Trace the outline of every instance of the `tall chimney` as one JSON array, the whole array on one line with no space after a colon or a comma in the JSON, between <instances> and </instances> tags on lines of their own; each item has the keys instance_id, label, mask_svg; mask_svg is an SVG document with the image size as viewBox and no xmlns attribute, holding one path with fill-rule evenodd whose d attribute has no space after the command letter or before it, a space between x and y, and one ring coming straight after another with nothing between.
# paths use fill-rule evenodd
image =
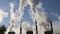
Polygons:
<instances>
[{"instance_id":1,"label":"tall chimney","mask_svg":"<svg viewBox=\"0 0 60 34\"><path fill-rule=\"evenodd\" d=\"M21 18L20 29L20 34L22 34L22 20Z\"/></svg>"},{"instance_id":2,"label":"tall chimney","mask_svg":"<svg viewBox=\"0 0 60 34\"><path fill-rule=\"evenodd\" d=\"M53 34L53 28L52 21L49 17L48 22L50 23L51 29L51 34Z\"/></svg>"},{"instance_id":3,"label":"tall chimney","mask_svg":"<svg viewBox=\"0 0 60 34\"><path fill-rule=\"evenodd\" d=\"M50 21L51 29L51 33L53 34L53 30L52 21Z\"/></svg>"},{"instance_id":4,"label":"tall chimney","mask_svg":"<svg viewBox=\"0 0 60 34\"><path fill-rule=\"evenodd\" d=\"M36 20L35 22L36 30L36 34L38 34L37 22Z\"/></svg>"}]
</instances>

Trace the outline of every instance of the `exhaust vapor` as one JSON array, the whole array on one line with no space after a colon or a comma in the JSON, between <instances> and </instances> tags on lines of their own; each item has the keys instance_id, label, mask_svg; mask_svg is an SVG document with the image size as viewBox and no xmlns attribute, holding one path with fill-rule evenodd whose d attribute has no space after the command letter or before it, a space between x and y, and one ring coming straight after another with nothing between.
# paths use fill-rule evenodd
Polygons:
<instances>
[{"instance_id":1,"label":"exhaust vapor","mask_svg":"<svg viewBox=\"0 0 60 34\"><path fill-rule=\"evenodd\" d=\"M8 33L12 27L12 31L13 29L16 33L17 34L17 33L20 34L19 31L20 33L20 27L22 27L22 32L23 30L22 34L26 34L26 31L30 30L32 28L34 32L34 34L36 34L35 30L36 32L35 23L37 21L38 34L44 34L45 31L50 30L49 27L49 23L47 22L48 16L47 18L47 14L42 7L42 3L40 3L40 0L20 0L19 5L19 7L16 13L14 13L14 4L12 3L10 3L10 16L11 16L9 24L11 25L7 28L7 30L6 34L8 34ZM23 19L24 11L24 7L27 5L31 6L30 7L29 14L31 15L31 19L32 19L34 23L32 27L29 22L24 22ZM18 23L19 24L20 24L17 29L13 27L16 25L17 22L16 21L17 19ZM36 8L38 8L42 10L43 11L40 11ZM39 7L40 7L41 8L39 8ZM18 16L17 17L17 15L18 15Z\"/></svg>"},{"instance_id":2,"label":"exhaust vapor","mask_svg":"<svg viewBox=\"0 0 60 34\"><path fill-rule=\"evenodd\" d=\"M32 2L31 4L33 5L30 5L31 10L30 13L31 16L34 22L37 21L38 30L38 34L44 34L45 31L50 30L49 28L49 24L47 20L48 19L47 14L48 13L44 12L44 8L43 10L42 7L42 4L40 2L37 6L37 3L35 6ZM39 6L42 11L38 11L37 8L39 8Z\"/></svg>"},{"instance_id":3,"label":"exhaust vapor","mask_svg":"<svg viewBox=\"0 0 60 34\"><path fill-rule=\"evenodd\" d=\"M5 10L0 9L0 26L2 22L4 18L4 17L8 17L8 13L6 12L3 11Z\"/></svg>"},{"instance_id":4,"label":"exhaust vapor","mask_svg":"<svg viewBox=\"0 0 60 34\"><path fill-rule=\"evenodd\" d=\"M22 12L22 9L25 9L22 7L24 7L28 4L29 5L31 10L30 13L31 16L34 22L37 21L38 30L38 34L41 34L39 33L44 34L44 31L46 31L46 25L48 24L46 20L47 19L47 15L45 11L44 13L44 9L42 7L42 2L41 4L39 0L20 0L21 2L21 6L20 4L21 8L20 6ZM42 11L38 11L37 7L38 8L39 8L39 6ZM41 24L42 24L42 25L41 26ZM48 29L48 28L47 27L47 29Z\"/></svg>"},{"instance_id":5,"label":"exhaust vapor","mask_svg":"<svg viewBox=\"0 0 60 34\"><path fill-rule=\"evenodd\" d=\"M10 3L10 17L11 15L10 19L9 26L7 29L6 34L8 34L8 32L12 31L13 26L14 28L15 22L15 17L14 8L14 4L12 3Z\"/></svg>"}]
</instances>

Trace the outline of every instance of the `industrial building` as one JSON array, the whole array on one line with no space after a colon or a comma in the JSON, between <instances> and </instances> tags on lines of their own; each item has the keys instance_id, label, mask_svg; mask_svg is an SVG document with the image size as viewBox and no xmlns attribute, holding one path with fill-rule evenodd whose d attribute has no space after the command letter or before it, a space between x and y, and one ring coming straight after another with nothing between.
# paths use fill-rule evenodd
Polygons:
<instances>
[{"instance_id":1,"label":"industrial building","mask_svg":"<svg viewBox=\"0 0 60 34\"><path fill-rule=\"evenodd\" d=\"M0 28L0 34L5 34L6 28L4 25L1 25Z\"/></svg>"},{"instance_id":2,"label":"industrial building","mask_svg":"<svg viewBox=\"0 0 60 34\"><path fill-rule=\"evenodd\" d=\"M27 31L26 34L33 34L33 31Z\"/></svg>"},{"instance_id":3,"label":"industrial building","mask_svg":"<svg viewBox=\"0 0 60 34\"><path fill-rule=\"evenodd\" d=\"M15 32L8 32L8 34L15 34Z\"/></svg>"},{"instance_id":4,"label":"industrial building","mask_svg":"<svg viewBox=\"0 0 60 34\"><path fill-rule=\"evenodd\" d=\"M53 30L52 21L47 21L49 22L51 26L51 30L48 30L43 33L45 34L53 34ZM3 25L1 26L0 27L0 34L5 34L7 28ZM26 31L26 34L34 34L34 31L33 30L30 30ZM36 29L35 33L38 34L38 27L36 24L36 27L35 25ZM9 34L15 34L15 32L14 31L10 31L10 32L7 33ZM24 31L20 32L23 33L23 32ZM37 24L37 20L36 23Z\"/></svg>"}]
</instances>

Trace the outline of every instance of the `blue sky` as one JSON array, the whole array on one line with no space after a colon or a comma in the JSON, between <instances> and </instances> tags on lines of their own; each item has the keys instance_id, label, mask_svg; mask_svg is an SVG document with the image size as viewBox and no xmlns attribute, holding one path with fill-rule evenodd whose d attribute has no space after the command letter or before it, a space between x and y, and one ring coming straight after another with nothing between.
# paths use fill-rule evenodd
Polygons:
<instances>
[{"instance_id":1,"label":"blue sky","mask_svg":"<svg viewBox=\"0 0 60 34\"><path fill-rule=\"evenodd\" d=\"M60 0L40 0L40 1L43 5L42 6L48 14L48 15L52 20L53 24L55 25L57 24L55 23L60 24L59 21L60 23L60 17L59 19L60 13ZM16 5L15 6L14 10L17 10L18 9L19 1L20 0L0 0L0 9L4 10L4 12L8 12L8 17L4 17L3 22L2 20L2 24L4 24L6 26L10 24L8 23L10 19L10 15L9 8L10 10L9 3L12 2ZM30 7L24 7L27 8L23 11L25 11L24 19L25 18L24 20L26 20L32 23L32 19L30 19L30 14L29 16L28 9L26 9ZM59 26L60 26L60 25L59 24ZM55 26L54 25L54 27L55 27Z\"/></svg>"},{"instance_id":2,"label":"blue sky","mask_svg":"<svg viewBox=\"0 0 60 34\"><path fill-rule=\"evenodd\" d=\"M44 10L48 12L49 16L51 16L52 20L55 20L57 18L50 14L51 12L58 13L59 16L60 14L60 0L41 0L42 4L43 2L43 8L46 9Z\"/></svg>"},{"instance_id":3,"label":"blue sky","mask_svg":"<svg viewBox=\"0 0 60 34\"><path fill-rule=\"evenodd\" d=\"M54 31L58 32L59 31L60 33L60 27L59 29L60 23L60 18L59 20L60 12L60 0L41 0L42 4L43 2L43 7L48 14L48 16L52 19L54 30Z\"/></svg>"}]
</instances>

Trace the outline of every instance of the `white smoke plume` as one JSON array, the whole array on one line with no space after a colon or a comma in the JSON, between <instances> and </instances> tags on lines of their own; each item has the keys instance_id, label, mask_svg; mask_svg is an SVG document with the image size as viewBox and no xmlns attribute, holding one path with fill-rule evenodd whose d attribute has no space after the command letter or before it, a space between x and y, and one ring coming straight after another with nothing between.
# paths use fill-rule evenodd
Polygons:
<instances>
[{"instance_id":1,"label":"white smoke plume","mask_svg":"<svg viewBox=\"0 0 60 34\"><path fill-rule=\"evenodd\" d=\"M22 18L24 13L24 7L21 1L23 0L20 0L19 5L19 9L18 9L20 16L20 18Z\"/></svg>"},{"instance_id":2,"label":"white smoke plume","mask_svg":"<svg viewBox=\"0 0 60 34\"><path fill-rule=\"evenodd\" d=\"M43 33L44 29L44 25L42 28L41 25L42 23L46 23L46 16L43 11L42 13L41 11L40 15L39 12L35 12L34 16L35 15L34 17L32 14L32 19L35 19L32 21L36 22L35 21L36 18L38 29L38 34L41 34L39 33L43 34L44 32ZM41 33L41 31L42 31L42 32Z\"/></svg>"},{"instance_id":3,"label":"white smoke plume","mask_svg":"<svg viewBox=\"0 0 60 34\"><path fill-rule=\"evenodd\" d=\"M42 5L40 2L38 6L37 3L35 7L33 3L32 7L33 6L32 8L30 4L31 10L31 12L30 13L33 20L35 23L35 19L37 22L38 30L38 34L44 34L44 30L45 32L47 28L49 30L48 24L49 25L47 20L48 18L47 17L47 13L43 11L45 10L42 8ZM35 8L39 8L39 6L41 10L42 9L42 11L39 11Z\"/></svg>"},{"instance_id":4,"label":"white smoke plume","mask_svg":"<svg viewBox=\"0 0 60 34\"><path fill-rule=\"evenodd\" d=\"M7 17L8 15L8 13L6 12L2 13L5 14L3 16Z\"/></svg>"},{"instance_id":5,"label":"white smoke plume","mask_svg":"<svg viewBox=\"0 0 60 34\"><path fill-rule=\"evenodd\" d=\"M21 7L22 5L21 5L21 2L19 3L19 7L17 11L18 14L14 13L14 4L13 3L10 3L10 16L12 17L10 18L10 26L8 28L6 33L8 33L9 30L11 30L9 28L11 28L12 25L15 25L15 20L17 20L18 19L19 22L18 24L20 24L21 20L24 13L23 11L24 9L23 7ZM20 28L17 28L17 29L13 28L14 31L16 32L16 34L20 32L20 30L19 30ZM12 22L14 22L13 24ZM17 15L19 15L17 16ZM11 22L11 21L13 21ZM21 0L20 0L21 1ZM20 26L19 26L20 27ZM16 30L17 30L17 31ZM19 32L18 32L19 31Z\"/></svg>"},{"instance_id":6,"label":"white smoke plume","mask_svg":"<svg viewBox=\"0 0 60 34\"><path fill-rule=\"evenodd\" d=\"M26 34L26 30L27 31L31 30L30 27L31 26L29 22L28 21L24 21L22 24L22 34Z\"/></svg>"},{"instance_id":7,"label":"white smoke plume","mask_svg":"<svg viewBox=\"0 0 60 34\"><path fill-rule=\"evenodd\" d=\"M24 8L26 5L29 4L31 9L30 14L33 20L33 22L37 21L37 26L38 26L38 34L44 34L44 31L46 31L46 29L45 29L45 25L47 25L48 24L46 20L47 19L47 14L45 12L39 11L36 8L39 8L40 7L44 11L42 8L42 4L39 2L39 0L34 0L32 1L32 0L20 0L20 3L19 3L19 8L18 8L18 11L17 11L19 16L17 16L18 21L19 20L19 23L21 25L21 21L22 21L22 31L23 31L23 34L26 34L26 32L27 30L31 29L30 25L31 26L29 22L27 22L26 23L21 20L23 19L23 15L24 15ZM7 32L10 30L9 28L11 28L11 26L15 24L15 20L16 20L16 14L14 13L14 4L13 3L10 3L10 13L11 13L10 26L8 27ZM13 28L13 30L16 32L16 34L18 33L18 34L21 34L18 31L20 31L19 29L20 29L20 27L18 29ZM34 28L32 28L34 32L34 34L36 34L35 31L36 31L35 26L34 26L35 24L34 23L32 27L34 27ZM13 21L11 22L11 21ZM12 22L14 22L12 23Z\"/></svg>"},{"instance_id":8,"label":"white smoke plume","mask_svg":"<svg viewBox=\"0 0 60 34\"><path fill-rule=\"evenodd\" d=\"M2 21L3 21L4 17L8 17L8 13L3 11L4 10L0 9L0 25Z\"/></svg>"},{"instance_id":9,"label":"white smoke plume","mask_svg":"<svg viewBox=\"0 0 60 34\"><path fill-rule=\"evenodd\" d=\"M45 12L41 12L44 11L42 7L42 5L39 0L20 0L21 2L21 8L20 6L22 12L24 6L26 6L26 4L30 5L31 11L30 12L32 13L30 13L33 20L35 23L35 19L37 22L38 30L38 34L41 34L39 33L44 34L45 29L46 31L45 26L44 26L45 25L47 25L48 24L46 20L47 18L46 13ZM41 11L39 11L35 8L37 7L37 8L41 7L39 8L43 10ZM43 23L45 24L44 25L43 26L43 24ZM41 29L41 33L40 31ZM20 14L21 14L21 13L20 12Z\"/></svg>"},{"instance_id":10,"label":"white smoke plume","mask_svg":"<svg viewBox=\"0 0 60 34\"><path fill-rule=\"evenodd\" d=\"M26 21L22 23L22 27L26 30L28 29L25 29L30 27L30 23L27 21Z\"/></svg>"},{"instance_id":11,"label":"white smoke plume","mask_svg":"<svg viewBox=\"0 0 60 34\"><path fill-rule=\"evenodd\" d=\"M19 5L19 7L17 11L18 13L18 20L20 25L19 28L22 24L20 23L23 22L23 18L24 12L24 7L21 1L23 0L20 0Z\"/></svg>"},{"instance_id":12,"label":"white smoke plume","mask_svg":"<svg viewBox=\"0 0 60 34\"><path fill-rule=\"evenodd\" d=\"M21 27L17 28L12 28L12 29L15 33L16 34L20 34L20 29L19 31L20 28Z\"/></svg>"},{"instance_id":13,"label":"white smoke plume","mask_svg":"<svg viewBox=\"0 0 60 34\"><path fill-rule=\"evenodd\" d=\"M14 9L14 4L12 3L10 3L10 14L11 18L10 19L10 24L9 22L10 26L14 25L15 16Z\"/></svg>"},{"instance_id":14,"label":"white smoke plume","mask_svg":"<svg viewBox=\"0 0 60 34\"><path fill-rule=\"evenodd\" d=\"M15 13L14 12L14 3L12 2L10 2L10 17L11 15L10 19L9 26L7 29L6 33L4 34L8 34L8 31L9 33L11 28L12 30L13 31L17 34L21 33L20 32L20 29L19 31L20 28L18 27L20 26L16 26L17 22L18 24L17 19L19 19L19 16ZM13 24L13 28L12 26ZM15 27L17 27L19 28L17 28Z\"/></svg>"},{"instance_id":15,"label":"white smoke plume","mask_svg":"<svg viewBox=\"0 0 60 34\"><path fill-rule=\"evenodd\" d=\"M2 22L3 18L3 12L0 8L0 17L1 15L0 20L0 24Z\"/></svg>"},{"instance_id":16,"label":"white smoke plume","mask_svg":"<svg viewBox=\"0 0 60 34\"><path fill-rule=\"evenodd\" d=\"M11 1L10 6L10 17L11 15L10 19L9 26L7 29L6 34L8 34L8 32L9 32L11 27L12 27L13 24L14 26L15 20L14 22L15 18L14 9L14 5Z\"/></svg>"}]
</instances>

